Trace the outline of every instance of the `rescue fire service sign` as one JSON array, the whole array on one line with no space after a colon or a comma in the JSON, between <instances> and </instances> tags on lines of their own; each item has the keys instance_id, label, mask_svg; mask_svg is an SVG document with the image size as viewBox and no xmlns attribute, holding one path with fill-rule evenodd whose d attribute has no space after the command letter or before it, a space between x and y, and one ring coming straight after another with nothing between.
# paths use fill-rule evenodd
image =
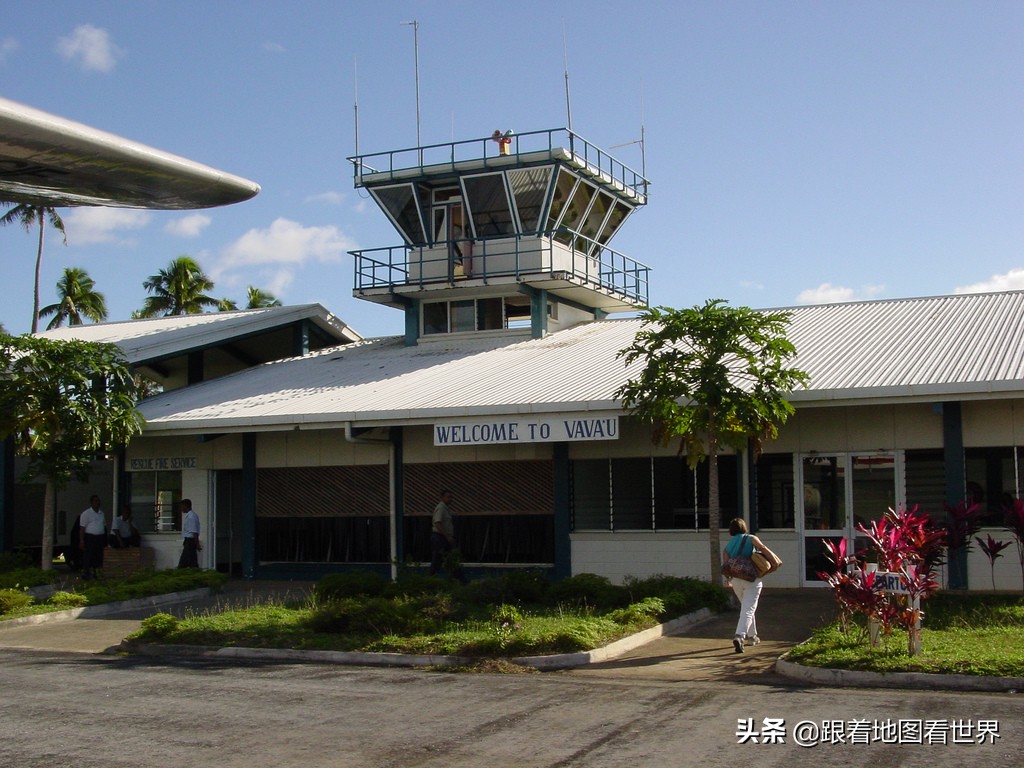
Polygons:
<instances>
[{"instance_id":1,"label":"rescue fire service sign","mask_svg":"<svg viewBox=\"0 0 1024 768\"><path fill-rule=\"evenodd\" d=\"M440 422L434 424L434 446L441 446L551 442L564 442L606 440L617 440L619 436L618 416L588 417L568 417L522 418Z\"/></svg>"}]
</instances>

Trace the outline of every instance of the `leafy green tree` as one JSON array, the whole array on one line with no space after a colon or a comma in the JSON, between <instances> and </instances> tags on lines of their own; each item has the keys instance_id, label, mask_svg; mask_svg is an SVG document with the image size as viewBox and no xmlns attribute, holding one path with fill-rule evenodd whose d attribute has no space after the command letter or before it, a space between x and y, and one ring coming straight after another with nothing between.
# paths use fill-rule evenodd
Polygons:
<instances>
[{"instance_id":1,"label":"leafy green tree","mask_svg":"<svg viewBox=\"0 0 1024 768\"><path fill-rule=\"evenodd\" d=\"M780 427L794 411L784 395L809 381L806 372L787 366L797 351L784 335L791 316L786 312L759 312L746 307L731 308L723 299L714 299L688 309L654 308L643 312L642 326L631 345L618 353L628 366L640 361L641 369L614 393L633 414L652 424L654 440L666 444L677 437L692 469L704 458L708 458L709 540L712 579L719 577L721 562L718 456L720 448L729 446L742 450L752 445L759 453L761 440L775 438Z\"/></svg>"},{"instance_id":2,"label":"leafy green tree","mask_svg":"<svg viewBox=\"0 0 1024 768\"><path fill-rule=\"evenodd\" d=\"M183 255L171 261L168 267L149 277L142 284L152 295L147 297L139 314L143 317L170 316L201 313L206 309L218 309L221 301L205 293L213 289L214 283L202 270L196 261L190 256Z\"/></svg>"},{"instance_id":3,"label":"leafy green tree","mask_svg":"<svg viewBox=\"0 0 1024 768\"><path fill-rule=\"evenodd\" d=\"M48 330L61 327L65 322L69 325L82 325L85 319L98 323L108 318L104 295L95 290L95 283L85 270L74 267L64 268L64 273L57 283L58 302L42 308L39 312L40 319L53 315L52 319L47 326Z\"/></svg>"},{"instance_id":4,"label":"leafy green tree","mask_svg":"<svg viewBox=\"0 0 1024 768\"><path fill-rule=\"evenodd\" d=\"M271 292L260 289L250 285L247 289L247 300L246 309L277 307L282 305L281 301L276 298Z\"/></svg>"},{"instance_id":5,"label":"leafy green tree","mask_svg":"<svg viewBox=\"0 0 1024 768\"><path fill-rule=\"evenodd\" d=\"M34 227L38 227L38 241L34 275L33 310L31 328L33 334L37 332L40 307L39 290L40 275L44 244L45 225L48 223L62 234L66 246L67 241L64 223L55 208L22 203L12 206L0 219L0 225L4 226L14 223L20 223L29 233Z\"/></svg>"},{"instance_id":6,"label":"leafy green tree","mask_svg":"<svg viewBox=\"0 0 1024 768\"><path fill-rule=\"evenodd\" d=\"M59 341L26 335L0 337L0 440L12 437L16 447L28 460L27 480L41 476L45 481L42 545L42 568L52 568L56 491L73 478L88 480L91 459L126 443L142 430L142 417L136 410L137 390L130 368L115 345L80 341Z\"/></svg>"}]
</instances>

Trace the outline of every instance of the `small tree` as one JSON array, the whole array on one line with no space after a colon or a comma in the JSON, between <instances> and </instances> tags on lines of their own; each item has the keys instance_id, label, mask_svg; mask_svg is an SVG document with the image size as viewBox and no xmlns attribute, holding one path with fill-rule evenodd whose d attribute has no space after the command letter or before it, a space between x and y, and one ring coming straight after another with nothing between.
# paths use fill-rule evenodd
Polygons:
<instances>
[{"instance_id":1,"label":"small tree","mask_svg":"<svg viewBox=\"0 0 1024 768\"><path fill-rule=\"evenodd\" d=\"M55 492L73 478L88 480L91 459L126 443L142 430L142 418L135 408L137 389L130 370L119 349L115 345L78 341L58 341L28 336L0 336L0 440L13 435L16 447L30 462L25 478L43 477L46 481L43 516L42 547L42 569L51 569L55 512Z\"/></svg>"},{"instance_id":2,"label":"small tree","mask_svg":"<svg viewBox=\"0 0 1024 768\"><path fill-rule=\"evenodd\" d=\"M808 381L807 374L788 365L797 350L784 334L791 317L789 312L759 312L746 307L730 308L723 299L713 299L688 309L655 308L644 311L642 326L631 345L619 352L628 366L640 360L642 369L615 393L626 409L653 425L653 440L666 444L677 436L691 468L708 457L709 541L712 579L718 578L721 564L720 517L717 458L723 444L742 450L752 444L758 452L761 440L776 438L779 426L794 412L785 395Z\"/></svg>"}]
</instances>

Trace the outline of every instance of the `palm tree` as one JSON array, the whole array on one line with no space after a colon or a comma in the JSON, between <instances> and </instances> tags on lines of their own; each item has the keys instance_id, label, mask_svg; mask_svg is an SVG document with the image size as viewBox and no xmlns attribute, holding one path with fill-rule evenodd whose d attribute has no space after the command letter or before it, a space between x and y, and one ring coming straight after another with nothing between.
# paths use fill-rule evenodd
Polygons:
<instances>
[{"instance_id":1,"label":"palm tree","mask_svg":"<svg viewBox=\"0 0 1024 768\"><path fill-rule=\"evenodd\" d=\"M282 306L282 302L271 293L250 285L247 291L247 309L265 308Z\"/></svg>"},{"instance_id":2,"label":"palm tree","mask_svg":"<svg viewBox=\"0 0 1024 768\"><path fill-rule=\"evenodd\" d=\"M86 320L99 323L107 318L107 312L104 295L96 291L94 281L85 270L75 267L64 268L63 276L57 281L58 302L47 306L39 310L39 318L55 315L46 328L49 330L60 327L66 322L70 325L81 325Z\"/></svg>"},{"instance_id":3,"label":"palm tree","mask_svg":"<svg viewBox=\"0 0 1024 768\"><path fill-rule=\"evenodd\" d=\"M14 223L20 223L29 233L34 226L38 226L38 243L34 277L33 310L31 326L31 333L36 333L38 328L39 304L39 283L44 241L45 226L47 222L61 233L66 246L67 240L64 224L55 208L22 203L9 209L0 219L0 225L4 226Z\"/></svg>"},{"instance_id":4,"label":"palm tree","mask_svg":"<svg viewBox=\"0 0 1024 768\"><path fill-rule=\"evenodd\" d=\"M155 295L146 298L139 316L144 317L166 316L202 313L205 308L217 309L221 301L205 293L213 288L214 284L193 258L187 255L183 255L171 261L167 269L162 270L146 279L142 286Z\"/></svg>"}]
</instances>

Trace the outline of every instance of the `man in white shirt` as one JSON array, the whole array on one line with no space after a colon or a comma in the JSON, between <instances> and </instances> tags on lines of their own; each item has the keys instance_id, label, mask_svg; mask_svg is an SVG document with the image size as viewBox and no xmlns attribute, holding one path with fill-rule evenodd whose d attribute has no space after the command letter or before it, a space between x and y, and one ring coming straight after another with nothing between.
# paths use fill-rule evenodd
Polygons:
<instances>
[{"instance_id":1,"label":"man in white shirt","mask_svg":"<svg viewBox=\"0 0 1024 768\"><path fill-rule=\"evenodd\" d=\"M183 499L180 503L180 508L183 516L182 523L182 531L183 547L178 566L180 568L199 568L198 553L202 548L200 540L200 521L198 515L192 508L192 503L190 499Z\"/></svg>"},{"instance_id":2,"label":"man in white shirt","mask_svg":"<svg viewBox=\"0 0 1024 768\"><path fill-rule=\"evenodd\" d=\"M106 532L105 515L101 509L101 500L97 494L90 497L90 506L82 512L79 519L80 529L80 544L83 555L83 567L82 578L90 579L96 576L96 571L103 568L103 552L106 541Z\"/></svg>"}]
</instances>

